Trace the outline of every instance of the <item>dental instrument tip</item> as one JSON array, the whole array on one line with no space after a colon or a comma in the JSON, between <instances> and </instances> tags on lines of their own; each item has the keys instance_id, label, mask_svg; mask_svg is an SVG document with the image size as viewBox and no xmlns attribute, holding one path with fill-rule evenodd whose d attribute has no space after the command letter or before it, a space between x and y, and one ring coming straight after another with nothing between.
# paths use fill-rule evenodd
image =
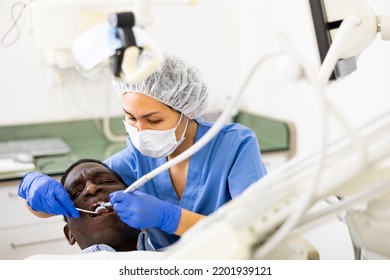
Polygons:
<instances>
[{"instance_id":1,"label":"dental instrument tip","mask_svg":"<svg viewBox=\"0 0 390 280\"><path fill-rule=\"evenodd\" d=\"M91 214L96 214L96 212L83 209L79 208L76 208L76 210L79 210L77 211Z\"/></svg>"}]
</instances>

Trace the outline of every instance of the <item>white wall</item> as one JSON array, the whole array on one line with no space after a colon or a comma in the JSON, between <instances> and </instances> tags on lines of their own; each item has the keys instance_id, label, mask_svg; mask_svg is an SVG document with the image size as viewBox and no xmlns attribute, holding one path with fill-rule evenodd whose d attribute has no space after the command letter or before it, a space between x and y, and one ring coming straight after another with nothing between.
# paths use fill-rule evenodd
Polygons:
<instances>
[{"instance_id":1,"label":"white wall","mask_svg":"<svg viewBox=\"0 0 390 280\"><path fill-rule=\"evenodd\" d=\"M58 121L76 119L89 118L103 115L106 109L106 92L111 91L110 79L102 77L87 81L73 70L59 70L48 67L45 63L43 50L36 47L30 28L26 11L18 24L20 32L18 40L12 45L8 47L0 46L0 70L1 74L0 81L1 96L0 109L0 125L6 126L10 125ZM15 28L5 37L12 24L11 10L12 4L16 1L6 0L0 2L0 35L6 43L12 41L18 33ZM120 112L119 98L110 98L111 107L109 112ZM20 9L15 9L16 16ZM47 23L55 25L59 23Z\"/></svg>"},{"instance_id":2,"label":"white wall","mask_svg":"<svg viewBox=\"0 0 390 280\"><path fill-rule=\"evenodd\" d=\"M310 63L315 66L315 51L310 24L304 0L198 0L197 6L159 6L153 8L155 23L146 29L165 50L179 55L199 67L210 87L210 111L223 110L227 98L239 89L254 63L269 53L280 49L287 44ZM120 102L111 91L109 72L91 81L81 77L73 70L59 72L59 79L50 79L51 71L44 63L42 50L34 46L33 37L27 26L27 18L23 17L19 25L21 31L19 40L9 48L0 47L0 96L0 126L100 117L104 115L108 104L109 115L121 115ZM306 83L288 83L281 79L274 60L270 60L260 68L243 96L241 107L246 110L283 119L291 120L297 125L298 141L298 156L315 149L319 142L318 107L315 94ZM384 42L377 38L361 55L358 62L358 71L328 87L326 93L353 126L358 126L368 121L381 113L390 109L390 83L387 78L390 71L390 42ZM324 228L308 233L307 238L321 248L322 257L339 259L352 258L346 227L337 222L324 224ZM14 1L2 0L0 4L0 36L4 36L11 25L11 6ZM390 12L389 2L385 0L372 0L373 7L379 12ZM342 131L332 118L329 131L331 139L339 137ZM57 81L56 86L51 86L49 81ZM338 235L339 239L331 237L331 233Z\"/></svg>"},{"instance_id":3,"label":"white wall","mask_svg":"<svg viewBox=\"0 0 390 280\"><path fill-rule=\"evenodd\" d=\"M164 50L180 55L200 68L210 88L211 95L210 111L223 109L227 97L235 93L241 86L250 69L256 61L273 51L281 49L282 43L288 41L293 50L312 63L315 56L309 19L305 10L305 0L265 0L261 1L249 0L199 0L196 6L154 6L153 11L155 18L154 25L147 29ZM35 46L26 15L19 21L20 36L17 42L9 48L0 47L0 81L2 101L0 105L0 125L8 125L85 118L103 115L106 108L106 96L109 96L109 113L115 115L121 115L120 102L111 92L110 77L109 71L91 81L80 76L73 70L60 71L58 75L44 63L44 52ZM268 115L293 120L298 128L298 153L316 148L316 115L315 95L307 85L281 82L281 78L275 67L275 59L260 68L244 94L242 108ZM388 90L389 84L386 79L389 66L389 42L383 42L378 38L361 55L358 62L358 71L329 87L327 94L353 125L359 125L388 109ZM0 2L0 36L3 37L11 26L11 7L14 1L6 0ZM377 10L387 12L390 8L386 1L372 0L373 5ZM16 33L14 29L7 39L12 39ZM331 130L339 131L335 125Z\"/></svg>"},{"instance_id":4,"label":"white wall","mask_svg":"<svg viewBox=\"0 0 390 280\"><path fill-rule=\"evenodd\" d=\"M111 91L111 74L107 72L96 76L92 79L88 80L76 74L75 70L60 70L51 68L46 65L44 59L44 51L36 47L34 43L34 38L29 26L29 21L26 12L19 22L20 36L13 46L5 48L0 46L0 72L3 73L0 80L2 102L0 102L0 125L10 125L80 119L103 116L107 110L110 115L122 115L120 101ZM154 24L146 29L164 50L177 54L197 66L203 73L212 93L210 100L210 110L214 111L223 109L220 97L232 91L232 85L223 81L235 81L234 71L236 63L237 38L238 30L233 19L234 1L211 0L213 1L199 1L197 5L157 6L153 7ZM14 1L6 0L0 2L0 36L4 36L12 24L11 8ZM12 40L16 33L14 29L7 39ZM54 22L49 24L66 24ZM70 21L76 20L70 17Z\"/></svg>"}]
</instances>

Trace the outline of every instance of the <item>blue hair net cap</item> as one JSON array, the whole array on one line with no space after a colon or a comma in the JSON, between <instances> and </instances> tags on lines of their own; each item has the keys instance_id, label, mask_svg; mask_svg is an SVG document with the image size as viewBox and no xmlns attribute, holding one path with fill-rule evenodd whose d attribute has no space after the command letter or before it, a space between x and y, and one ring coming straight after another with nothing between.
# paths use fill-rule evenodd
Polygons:
<instances>
[{"instance_id":1,"label":"blue hair net cap","mask_svg":"<svg viewBox=\"0 0 390 280\"><path fill-rule=\"evenodd\" d=\"M127 92L137 92L151 97L173 108L184 114L191 119L200 118L204 113L208 104L208 92L206 84L201 75L198 69L180 58L170 54L165 53L163 61L157 70L150 76L146 79L135 84L131 85L122 80L114 81L114 87L118 94L123 94ZM140 55L139 64L142 64L142 61L147 58L148 53L144 52Z\"/></svg>"}]
</instances>

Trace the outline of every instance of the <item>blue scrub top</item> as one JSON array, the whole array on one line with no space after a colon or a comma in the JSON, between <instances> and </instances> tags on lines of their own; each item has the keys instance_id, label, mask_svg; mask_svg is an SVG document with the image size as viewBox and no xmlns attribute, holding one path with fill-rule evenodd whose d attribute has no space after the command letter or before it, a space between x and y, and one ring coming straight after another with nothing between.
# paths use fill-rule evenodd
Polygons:
<instances>
[{"instance_id":1,"label":"blue scrub top","mask_svg":"<svg viewBox=\"0 0 390 280\"><path fill-rule=\"evenodd\" d=\"M264 176L267 172L263 163L258 142L256 136L252 130L239 124L226 124L208 144L191 157L188 172L186 185L180 200L174 189L168 170L163 172L156 176L138 190L144 192L193 212L208 216L228 201L242 193L247 187ZM126 184L130 185L139 178L166 162L167 158L152 158L144 156L136 149L128 138L127 143L128 147L107 159L105 163L122 177ZM178 236L166 233L156 228L147 229L151 245L140 249L151 249L160 250L178 240ZM213 123L196 120L198 124L195 141L199 140L211 127Z\"/></svg>"}]
</instances>

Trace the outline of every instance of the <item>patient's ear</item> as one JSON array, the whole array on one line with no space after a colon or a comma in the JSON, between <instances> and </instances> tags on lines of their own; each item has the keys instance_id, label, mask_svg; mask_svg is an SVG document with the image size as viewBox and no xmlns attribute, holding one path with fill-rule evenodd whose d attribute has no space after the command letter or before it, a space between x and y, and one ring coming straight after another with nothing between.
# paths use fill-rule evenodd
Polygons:
<instances>
[{"instance_id":1,"label":"patient's ear","mask_svg":"<svg viewBox=\"0 0 390 280\"><path fill-rule=\"evenodd\" d=\"M76 242L76 241L70 229L69 228L68 224L66 224L63 229L65 235L70 245L74 245Z\"/></svg>"}]
</instances>

